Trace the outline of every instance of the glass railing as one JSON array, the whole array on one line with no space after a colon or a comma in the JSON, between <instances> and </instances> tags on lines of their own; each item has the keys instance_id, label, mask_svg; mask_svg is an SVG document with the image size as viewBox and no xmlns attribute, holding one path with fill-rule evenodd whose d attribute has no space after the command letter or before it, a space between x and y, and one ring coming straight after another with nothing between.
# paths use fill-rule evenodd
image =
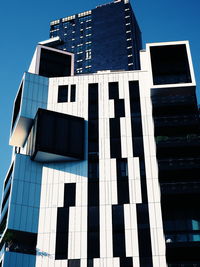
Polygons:
<instances>
[{"instance_id":1,"label":"glass railing","mask_svg":"<svg viewBox=\"0 0 200 267\"><path fill-rule=\"evenodd\" d=\"M173 183L161 183L161 190L162 194L185 194L190 193L188 194L195 193L200 193L200 182L175 182L177 183L171 182Z\"/></svg>"},{"instance_id":2,"label":"glass railing","mask_svg":"<svg viewBox=\"0 0 200 267\"><path fill-rule=\"evenodd\" d=\"M198 115L181 115L179 116L170 116L154 117L154 122L156 126L161 125L188 125L195 124L200 121Z\"/></svg>"},{"instance_id":3,"label":"glass railing","mask_svg":"<svg viewBox=\"0 0 200 267\"><path fill-rule=\"evenodd\" d=\"M166 136L158 136L155 138L156 142L156 144L159 144L157 145L164 143L195 143L193 142L198 143L200 143L200 136L195 134L190 134L192 135L182 136L172 136L174 137Z\"/></svg>"},{"instance_id":4,"label":"glass railing","mask_svg":"<svg viewBox=\"0 0 200 267\"><path fill-rule=\"evenodd\" d=\"M183 169L200 168L200 158L190 158L178 159L174 159L168 158L170 159L160 159L158 160L159 170L165 170Z\"/></svg>"},{"instance_id":5,"label":"glass railing","mask_svg":"<svg viewBox=\"0 0 200 267\"><path fill-rule=\"evenodd\" d=\"M182 232L178 233L166 234L165 238L166 242L166 244L177 243L181 243L185 242L183 243L192 242L200 242L200 233L198 230L198 233L190 232L180 233Z\"/></svg>"}]
</instances>

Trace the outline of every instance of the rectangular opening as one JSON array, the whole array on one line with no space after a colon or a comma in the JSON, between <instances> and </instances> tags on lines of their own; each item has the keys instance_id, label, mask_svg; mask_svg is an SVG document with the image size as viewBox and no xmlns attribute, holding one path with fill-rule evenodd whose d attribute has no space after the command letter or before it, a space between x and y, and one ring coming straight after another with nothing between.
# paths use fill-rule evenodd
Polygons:
<instances>
[{"instance_id":1,"label":"rectangular opening","mask_svg":"<svg viewBox=\"0 0 200 267\"><path fill-rule=\"evenodd\" d=\"M4 183L4 191L9 181L13 171L13 166L15 164L12 164L12 166L11 166L8 174Z\"/></svg>"},{"instance_id":2,"label":"rectangular opening","mask_svg":"<svg viewBox=\"0 0 200 267\"><path fill-rule=\"evenodd\" d=\"M39 75L46 77L58 77L71 76L71 68L72 56L66 54L51 50L42 48L41 50L41 54L39 71Z\"/></svg>"},{"instance_id":3,"label":"rectangular opening","mask_svg":"<svg viewBox=\"0 0 200 267\"><path fill-rule=\"evenodd\" d=\"M75 102L76 100L76 85L71 85L71 93L70 102Z\"/></svg>"},{"instance_id":4,"label":"rectangular opening","mask_svg":"<svg viewBox=\"0 0 200 267\"><path fill-rule=\"evenodd\" d=\"M150 48L152 68L153 80L154 85L165 84L187 83L191 83L191 76L190 72L187 52L185 43L180 45L174 45L158 46L152 47Z\"/></svg>"},{"instance_id":5,"label":"rectangular opening","mask_svg":"<svg viewBox=\"0 0 200 267\"><path fill-rule=\"evenodd\" d=\"M58 86L58 103L68 102L68 85L60 85L62 86Z\"/></svg>"},{"instance_id":6,"label":"rectangular opening","mask_svg":"<svg viewBox=\"0 0 200 267\"><path fill-rule=\"evenodd\" d=\"M23 82L22 82L18 93L14 103L13 119L12 120L12 129L13 129L17 118L20 110L21 105L22 91L23 86Z\"/></svg>"}]
</instances>

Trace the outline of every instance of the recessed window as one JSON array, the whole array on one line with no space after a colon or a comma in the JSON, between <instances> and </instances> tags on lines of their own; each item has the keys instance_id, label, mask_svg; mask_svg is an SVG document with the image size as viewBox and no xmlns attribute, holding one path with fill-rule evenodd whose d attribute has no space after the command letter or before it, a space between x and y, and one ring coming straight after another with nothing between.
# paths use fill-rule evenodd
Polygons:
<instances>
[{"instance_id":1,"label":"recessed window","mask_svg":"<svg viewBox=\"0 0 200 267\"><path fill-rule=\"evenodd\" d=\"M58 91L58 103L69 102L75 102L76 100L76 85L71 85L71 89L70 100L69 99L69 89L68 85L61 85L63 86L59 86Z\"/></svg>"},{"instance_id":2,"label":"recessed window","mask_svg":"<svg viewBox=\"0 0 200 267\"><path fill-rule=\"evenodd\" d=\"M68 102L68 85L61 85L63 86L59 86L58 89L58 103L67 102Z\"/></svg>"},{"instance_id":3,"label":"recessed window","mask_svg":"<svg viewBox=\"0 0 200 267\"><path fill-rule=\"evenodd\" d=\"M76 85L71 85L71 93L70 102L75 102L76 100Z\"/></svg>"}]
</instances>

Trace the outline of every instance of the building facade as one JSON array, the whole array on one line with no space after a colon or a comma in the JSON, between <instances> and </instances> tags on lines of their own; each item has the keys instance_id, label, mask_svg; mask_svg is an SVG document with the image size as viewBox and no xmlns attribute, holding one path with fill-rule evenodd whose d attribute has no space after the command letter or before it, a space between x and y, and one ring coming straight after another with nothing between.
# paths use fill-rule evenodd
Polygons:
<instances>
[{"instance_id":1,"label":"building facade","mask_svg":"<svg viewBox=\"0 0 200 267\"><path fill-rule=\"evenodd\" d=\"M140 69L139 52L142 48L141 37L141 33L130 3L126 0L112 1L111 3L99 6L94 9L81 13L50 22L50 37L60 37L60 42L55 45L56 48L68 51L74 53L75 57L75 73L93 73L102 70L129 70Z\"/></svg>"},{"instance_id":2,"label":"building facade","mask_svg":"<svg viewBox=\"0 0 200 267\"><path fill-rule=\"evenodd\" d=\"M14 104L10 143L14 147L11 164L4 182L0 227L1 235L1 261L0 266L5 267L52 267L162 267L200 267L199 247L200 241L200 217L198 211L199 190L198 173L200 167L199 158L199 118L195 92L196 86L188 41L167 43L147 44L146 49L140 52L141 71L104 71L93 74L73 75L74 54L40 45L36 50L28 72L24 74Z\"/></svg>"}]
</instances>

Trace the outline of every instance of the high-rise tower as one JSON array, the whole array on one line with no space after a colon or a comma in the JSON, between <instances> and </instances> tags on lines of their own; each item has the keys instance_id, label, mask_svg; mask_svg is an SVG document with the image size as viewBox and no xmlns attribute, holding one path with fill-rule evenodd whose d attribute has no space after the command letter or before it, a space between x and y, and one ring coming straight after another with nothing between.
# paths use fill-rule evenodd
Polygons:
<instances>
[{"instance_id":1,"label":"high-rise tower","mask_svg":"<svg viewBox=\"0 0 200 267\"><path fill-rule=\"evenodd\" d=\"M75 57L75 73L92 73L101 70L132 70L140 68L139 57L139 52L142 48L141 37L141 33L130 3L126 0L120 0L99 6L94 9L85 12L70 16L57 20L51 22L50 33L50 37L60 37L60 42L54 47L74 53Z\"/></svg>"}]
</instances>

